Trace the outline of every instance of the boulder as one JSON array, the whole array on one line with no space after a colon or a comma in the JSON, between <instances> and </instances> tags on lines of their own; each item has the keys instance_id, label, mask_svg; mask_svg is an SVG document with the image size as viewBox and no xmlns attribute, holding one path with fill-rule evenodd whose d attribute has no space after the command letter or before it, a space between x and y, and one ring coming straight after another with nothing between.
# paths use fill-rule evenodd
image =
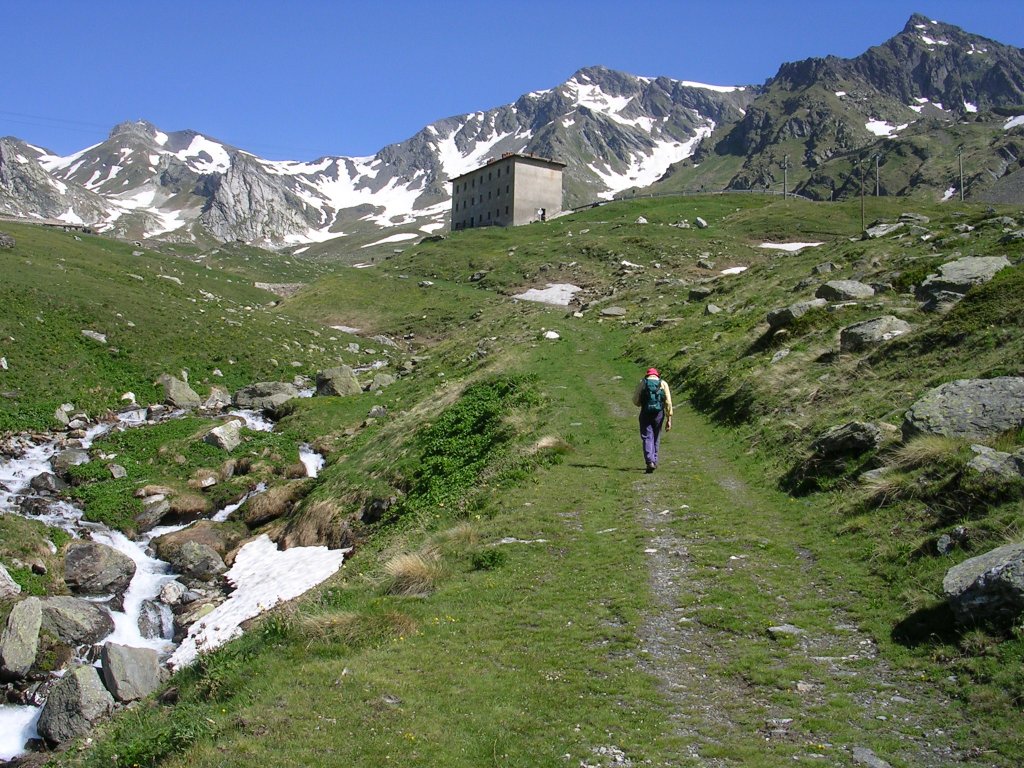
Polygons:
<instances>
[{"instance_id":1,"label":"boulder","mask_svg":"<svg viewBox=\"0 0 1024 768\"><path fill-rule=\"evenodd\" d=\"M829 261L816 265L812 270L812 274L817 275L829 274L840 269L839 265L833 262Z\"/></svg>"},{"instance_id":2,"label":"boulder","mask_svg":"<svg viewBox=\"0 0 1024 768\"><path fill-rule=\"evenodd\" d=\"M386 373L378 373L373 379L369 387L369 391L377 391L383 388L390 386L398 380L394 375Z\"/></svg>"},{"instance_id":3,"label":"boulder","mask_svg":"<svg viewBox=\"0 0 1024 768\"><path fill-rule=\"evenodd\" d=\"M164 516L170 512L171 506L170 501L163 495L153 495L142 498L142 511L136 515L135 520L139 532L146 532L159 525Z\"/></svg>"},{"instance_id":4,"label":"boulder","mask_svg":"<svg viewBox=\"0 0 1024 768\"><path fill-rule=\"evenodd\" d=\"M969 447L974 455L968 464L969 468L980 474L993 474L1006 479L1015 479L1024 475L1024 449L1012 454L996 450L984 445L974 444Z\"/></svg>"},{"instance_id":5,"label":"boulder","mask_svg":"<svg viewBox=\"0 0 1024 768\"><path fill-rule=\"evenodd\" d=\"M842 329L840 333L840 348L842 352L855 352L879 345L898 336L908 333L912 330L912 326L905 321L894 316L889 315L857 323Z\"/></svg>"},{"instance_id":6,"label":"boulder","mask_svg":"<svg viewBox=\"0 0 1024 768\"><path fill-rule=\"evenodd\" d=\"M919 225L925 225L930 223L930 218L922 214L910 212L905 212L899 216L899 221L905 223Z\"/></svg>"},{"instance_id":7,"label":"boulder","mask_svg":"<svg viewBox=\"0 0 1024 768\"><path fill-rule=\"evenodd\" d=\"M160 601L166 605L170 606L174 606L184 602L188 589L185 585L178 581L174 580L165 583L161 588L159 595Z\"/></svg>"},{"instance_id":8,"label":"boulder","mask_svg":"<svg viewBox=\"0 0 1024 768\"><path fill-rule=\"evenodd\" d=\"M136 564L131 558L115 549L95 541L75 540L68 544L64 561L64 581L74 594L92 596L116 595L118 605L136 572Z\"/></svg>"},{"instance_id":9,"label":"boulder","mask_svg":"<svg viewBox=\"0 0 1024 768\"><path fill-rule=\"evenodd\" d=\"M841 457L857 456L878 447L882 441L882 431L876 424L852 421L845 424L833 427L825 431L811 444L810 449L815 456L821 459L833 459Z\"/></svg>"},{"instance_id":10,"label":"boulder","mask_svg":"<svg viewBox=\"0 0 1024 768\"><path fill-rule=\"evenodd\" d=\"M39 597L42 613L42 629L52 634L67 645L74 646L95 644L113 631L114 623L109 613L101 606L80 598L64 596Z\"/></svg>"},{"instance_id":11,"label":"boulder","mask_svg":"<svg viewBox=\"0 0 1024 768\"><path fill-rule=\"evenodd\" d=\"M21 586L12 578L4 565L0 563L0 601L6 601L12 599L21 593Z\"/></svg>"},{"instance_id":12,"label":"boulder","mask_svg":"<svg viewBox=\"0 0 1024 768\"><path fill-rule=\"evenodd\" d=\"M15 604L8 616L3 632L0 636L0 679L20 679L25 677L33 665L38 650L39 634L42 619L41 604L38 598L28 598Z\"/></svg>"},{"instance_id":13,"label":"boulder","mask_svg":"<svg viewBox=\"0 0 1024 768\"><path fill-rule=\"evenodd\" d=\"M967 560L950 569L943 579L943 590L957 620L962 623L972 623L980 621L1011 622L1019 616L1024 608L1024 542L1018 542L999 547L986 553Z\"/></svg>"},{"instance_id":14,"label":"boulder","mask_svg":"<svg viewBox=\"0 0 1024 768\"><path fill-rule=\"evenodd\" d=\"M198 394L185 382L168 374L163 374L158 378L156 383L162 386L164 391L164 402L173 408L190 409L198 408L202 405L202 401Z\"/></svg>"},{"instance_id":15,"label":"boulder","mask_svg":"<svg viewBox=\"0 0 1024 768\"><path fill-rule=\"evenodd\" d=\"M704 229L709 226L707 222L701 217L695 217L694 222L695 226L700 229Z\"/></svg>"},{"instance_id":16,"label":"boulder","mask_svg":"<svg viewBox=\"0 0 1024 768\"><path fill-rule=\"evenodd\" d=\"M316 376L316 395L321 396L345 396L358 394L362 392L362 388L353 369L347 365L343 365L318 372Z\"/></svg>"},{"instance_id":17,"label":"boulder","mask_svg":"<svg viewBox=\"0 0 1024 768\"><path fill-rule=\"evenodd\" d=\"M601 310L600 314L604 317L624 317L627 313L626 308L615 306L607 307Z\"/></svg>"},{"instance_id":18,"label":"boulder","mask_svg":"<svg viewBox=\"0 0 1024 768\"><path fill-rule=\"evenodd\" d=\"M68 488L68 484L52 473L48 472L44 472L34 476L30 482L30 487L38 493L57 494Z\"/></svg>"},{"instance_id":19,"label":"boulder","mask_svg":"<svg viewBox=\"0 0 1024 768\"><path fill-rule=\"evenodd\" d=\"M229 453L235 450L241 444L241 424L236 420L233 419L214 428L204 436L204 442L214 446L224 451Z\"/></svg>"},{"instance_id":20,"label":"boulder","mask_svg":"<svg viewBox=\"0 0 1024 768\"><path fill-rule=\"evenodd\" d=\"M51 461L51 466L55 474L62 478L66 479L69 471L71 467L90 462L90 457L88 452L82 449L75 448L62 451L56 454Z\"/></svg>"},{"instance_id":21,"label":"boulder","mask_svg":"<svg viewBox=\"0 0 1024 768\"><path fill-rule=\"evenodd\" d=\"M164 607L154 600L144 600L141 605L140 612L137 624L141 636L148 639L160 639L166 637L164 629Z\"/></svg>"},{"instance_id":22,"label":"boulder","mask_svg":"<svg viewBox=\"0 0 1024 768\"><path fill-rule=\"evenodd\" d=\"M103 685L98 670L91 666L79 666L68 672L50 692L40 715L37 727L39 734L51 745L61 744L86 733L94 723L111 712L114 704L113 698Z\"/></svg>"},{"instance_id":23,"label":"boulder","mask_svg":"<svg viewBox=\"0 0 1024 768\"><path fill-rule=\"evenodd\" d=\"M155 691L162 682L162 674L158 651L152 649L131 647L112 643L105 643L101 654L102 676L107 689L118 702L129 702L144 698Z\"/></svg>"},{"instance_id":24,"label":"boulder","mask_svg":"<svg viewBox=\"0 0 1024 768\"><path fill-rule=\"evenodd\" d=\"M710 303L705 306L704 314L710 316L719 314L723 311L722 308L712 303Z\"/></svg>"},{"instance_id":25,"label":"boulder","mask_svg":"<svg viewBox=\"0 0 1024 768\"><path fill-rule=\"evenodd\" d=\"M813 309L825 308L828 303L825 299L819 298L813 300L795 303L786 307L774 309L768 312L766 319L772 331L787 327L797 319Z\"/></svg>"},{"instance_id":26,"label":"boulder","mask_svg":"<svg viewBox=\"0 0 1024 768\"><path fill-rule=\"evenodd\" d=\"M932 309L942 302L960 298L973 287L990 281L999 271L1011 265L1005 256L993 256L987 257L971 256L958 259L940 266L938 274L928 276L917 289L915 294L918 299L925 302L925 309Z\"/></svg>"},{"instance_id":27,"label":"boulder","mask_svg":"<svg viewBox=\"0 0 1024 768\"><path fill-rule=\"evenodd\" d=\"M920 434L933 434L972 439L991 437L1024 425L1024 377L999 377L991 379L958 380L944 384L931 390L915 403L906 414L902 427L904 439Z\"/></svg>"},{"instance_id":28,"label":"boulder","mask_svg":"<svg viewBox=\"0 0 1024 768\"><path fill-rule=\"evenodd\" d=\"M259 410L273 411L281 407L285 402L299 396L299 391L294 385L284 382L259 382L248 386L236 392L234 396L234 402L237 407Z\"/></svg>"},{"instance_id":29,"label":"boulder","mask_svg":"<svg viewBox=\"0 0 1024 768\"><path fill-rule=\"evenodd\" d=\"M170 552L169 561L172 567L187 582L191 581L208 582L213 580L227 570L226 564L214 548L207 544L188 541Z\"/></svg>"},{"instance_id":30,"label":"boulder","mask_svg":"<svg viewBox=\"0 0 1024 768\"><path fill-rule=\"evenodd\" d=\"M871 286L854 280L836 280L827 282L820 286L814 294L818 298L833 301L853 301L872 297L875 292Z\"/></svg>"},{"instance_id":31,"label":"boulder","mask_svg":"<svg viewBox=\"0 0 1024 768\"><path fill-rule=\"evenodd\" d=\"M220 411L230 407L232 402L231 395L225 387L218 385L213 385L210 389L209 395L202 405L203 409L209 411Z\"/></svg>"},{"instance_id":32,"label":"boulder","mask_svg":"<svg viewBox=\"0 0 1024 768\"><path fill-rule=\"evenodd\" d=\"M11 249L15 247L16 242L14 238L8 234L0 231L0 248L5 249Z\"/></svg>"},{"instance_id":33,"label":"boulder","mask_svg":"<svg viewBox=\"0 0 1024 768\"><path fill-rule=\"evenodd\" d=\"M699 302L705 300L713 294L714 290L713 288L705 286L696 286L689 289L688 294L688 301Z\"/></svg>"},{"instance_id":34,"label":"boulder","mask_svg":"<svg viewBox=\"0 0 1024 768\"><path fill-rule=\"evenodd\" d=\"M867 239L875 239L887 236L899 230L905 226L902 222L890 223L883 223L874 224L865 230L864 234Z\"/></svg>"}]
</instances>

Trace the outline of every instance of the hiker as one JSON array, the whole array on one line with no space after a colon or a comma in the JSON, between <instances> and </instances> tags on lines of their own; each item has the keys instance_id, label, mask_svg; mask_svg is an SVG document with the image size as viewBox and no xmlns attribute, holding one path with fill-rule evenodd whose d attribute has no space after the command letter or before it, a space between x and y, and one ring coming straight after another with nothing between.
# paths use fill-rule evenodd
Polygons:
<instances>
[{"instance_id":1,"label":"hiker","mask_svg":"<svg viewBox=\"0 0 1024 768\"><path fill-rule=\"evenodd\" d=\"M640 432L647 474L653 472L657 468L659 443L662 426L667 430L671 430L673 409L669 385L661 379L657 369L649 368L645 376L639 383L633 395L633 403L640 408L639 417Z\"/></svg>"}]
</instances>

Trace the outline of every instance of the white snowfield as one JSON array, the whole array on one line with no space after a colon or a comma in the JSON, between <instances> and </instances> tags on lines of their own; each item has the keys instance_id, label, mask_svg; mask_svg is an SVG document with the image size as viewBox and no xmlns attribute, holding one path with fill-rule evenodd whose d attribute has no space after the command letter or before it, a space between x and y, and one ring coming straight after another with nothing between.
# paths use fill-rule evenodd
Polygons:
<instances>
[{"instance_id":1,"label":"white snowfield","mask_svg":"<svg viewBox=\"0 0 1024 768\"><path fill-rule=\"evenodd\" d=\"M192 663L199 653L210 651L243 633L239 626L245 621L259 615L280 603L297 597L330 577L342 566L344 558L350 549L329 549L325 547L295 547L282 551L265 534L242 547L226 577L236 589L227 600L190 628L189 634L169 659L169 665L177 670Z\"/></svg>"},{"instance_id":2,"label":"white snowfield","mask_svg":"<svg viewBox=\"0 0 1024 768\"><path fill-rule=\"evenodd\" d=\"M820 242L802 242L778 243L762 242L759 246L760 248L782 250L784 251L795 252L808 247L815 247L824 244Z\"/></svg>"}]
</instances>

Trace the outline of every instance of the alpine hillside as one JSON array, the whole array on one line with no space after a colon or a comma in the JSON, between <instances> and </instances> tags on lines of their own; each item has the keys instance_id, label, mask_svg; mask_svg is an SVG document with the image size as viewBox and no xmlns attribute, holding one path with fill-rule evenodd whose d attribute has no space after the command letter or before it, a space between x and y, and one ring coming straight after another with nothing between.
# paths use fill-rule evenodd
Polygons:
<instances>
[{"instance_id":1,"label":"alpine hillside","mask_svg":"<svg viewBox=\"0 0 1024 768\"><path fill-rule=\"evenodd\" d=\"M1022 112L1024 108L1024 51L915 14L897 36L850 60L831 56L783 64L739 121L719 127L691 158L675 166L663 188L754 189L773 188L780 192L788 179L790 190L820 201L859 194L860 176L855 169L860 161L874 193L874 164L878 162L878 193L890 195L916 194L933 199L949 198L960 189L957 149L963 159L965 196L983 201L1020 202L1021 193Z\"/></svg>"},{"instance_id":2,"label":"alpine hillside","mask_svg":"<svg viewBox=\"0 0 1024 768\"><path fill-rule=\"evenodd\" d=\"M165 132L143 120L115 126L106 141L64 158L13 138L0 139L0 214L57 219L132 238L238 240L273 247L315 243L354 234L357 245L380 240L381 230L403 229L383 241L396 242L444 228L450 200L448 180L508 151L554 156L567 162L565 200L569 207L612 196L623 189L651 184L672 164L690 155L698 142L718 125L736 122L756 91L749 88L708 86L662 78L650 79L594 67L583 69L554 89L526 94L512 104L433 122L404 142L385 147L372 157L324 157L311 162L269 161L194 131Z\"/></svg>"}]
</instances>

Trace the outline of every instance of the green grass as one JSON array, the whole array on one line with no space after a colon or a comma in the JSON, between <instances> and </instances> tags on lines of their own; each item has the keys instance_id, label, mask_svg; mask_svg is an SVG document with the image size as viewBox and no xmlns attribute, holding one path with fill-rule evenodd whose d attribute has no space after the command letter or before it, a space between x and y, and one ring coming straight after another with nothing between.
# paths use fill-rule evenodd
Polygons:
<instances>
[{"instance_id":1,"label":"green grass","mask_svg":"<svg viewBox=\"0 0 1024 768\"><path fill-rule=\"evenodd\" d=\"M853 487L855 462L823 490L794 499L776 487L821 431L854 418L898 425L906 408L929 388L954 378L1012 372L1021 351L1019 266L1006 271L944 316L924 314L902 290L953 255L942 243L960 222L980 224L990 215L982 208L920 204L936 237L860 241L860 204L814 204L747 194L618 202L519 230L472 230L405 249L367 270L303 265L311 284L272 312L306 330L342 324L404 340L418 364L380 395L297 401L275 435L240 448L286 466L297 441L311 441L328 454L328 464L294 514L303 516L320 503L355 531L359 549L339 577L174 679L184 710L149 703L98 734L98 748L62 761L109 765L136 755L163 765L319 764L326 760L359 765L561 765L600 760L593 750L614 745L638 764L700 764L685 749L726 764L771 766L820 754L843 765L852 746L867 745L896 764L915 764L921 731L942 727L966 765L1015 765L1019 760L1021 638L1016 630L944 631L939 594L944 570L970 554L1020 536L1020 489L972 485L955 450L947 464L903 467L898 491L886 504L865 504ZM692 657L700 675L666 691L645 670L639 636L652 609L644 515L661 515L684 550L673 607L716 652ZM133 481L183 481L216 458L194 442L198 421L112 437ZM635 375L653 363L669 378L680 410L664 448L668 461L650 478L642 473L630 394ZM810 296L819 282L850 277L897 288L835 313L817 313L782 338L765 339L767 311ZM909 319L915 332L874 351L838 355L838 331L848 324L892 311ZM389 594L384 564L399 554L420 554L432 567L432 588L415 597ZM564 280L585 288L583 315L509 300L522 289ZM955 242L959 254L1020 253L982 226L970 239ZM971 546L942 559L928 547L935 537L967 523ZM901 720L877 720L891 684L914 692ZM687 296L694 285L709 285L723 314L710 316ZM908 201L866 200L869 218L896 219ZM793 716L791 737L765 740L766 719ZM797 254L764 250L761 241L823 241ZM771 638L766 629L786 621L802 627L805 638ZM612 302L627 309L624 320L603 319L596 309ZM949 491L971 505L946 513L937 503ZM88 391L91 379L71 371L67 391ZM711 224L703 230L667 226L699 215ZM357 520L376 503L387 509L382 523ZM699 705L708 690L716 691L717 720ZM827 260L840 265L830 276L812 277L812 268ZM385 419L365 420L373 404L387 406ZM206 725L184 730L181 711ZM748 266L742 275L719 276L720 268ZM844 657L838 673L818 657ZM230 253L231 270L255 264ZM543 329L557 329L561 341L543 340Z\"/></svg>"}]
</instances>

